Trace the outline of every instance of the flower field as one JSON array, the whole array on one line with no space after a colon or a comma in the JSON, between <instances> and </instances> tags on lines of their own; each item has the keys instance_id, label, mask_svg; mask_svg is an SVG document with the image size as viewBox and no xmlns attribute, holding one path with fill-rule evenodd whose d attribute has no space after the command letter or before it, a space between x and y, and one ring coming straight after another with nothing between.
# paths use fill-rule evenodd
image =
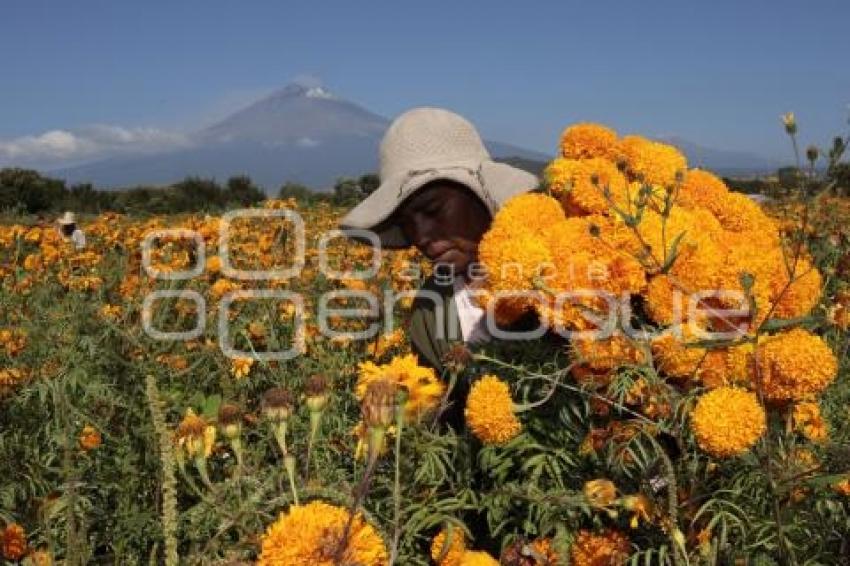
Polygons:
<instances>
[{"instance_id":1,"label":"flower field","mask_svg":"<svg viewBox=\"0 0 850 566\"><path fill-rule=\"evenodd\" d=\"M51 227L27 218L8 218L0 229L0 556L10 564L122 564L413 565L844 564L850 555L850 378L846 369L850 312L850 201L800 188L796 196L761 207L707 171L691 168L675 148L590 123L567 127L540 189L508 200L480 244L479 259L488 272L478 298L503 328L531 314L540 322L540 337L451 348L443 376L420 364L411 350L406 327L416 291L432 270L415 251L384 252L375 259L372 249L333 233L342 209L273 199L237 215L128 217L109 213L83 220L88 246L78 252ZM461 430L451 429L441 419L458 383L470 383Z\"/></svg>"}]
</instances>

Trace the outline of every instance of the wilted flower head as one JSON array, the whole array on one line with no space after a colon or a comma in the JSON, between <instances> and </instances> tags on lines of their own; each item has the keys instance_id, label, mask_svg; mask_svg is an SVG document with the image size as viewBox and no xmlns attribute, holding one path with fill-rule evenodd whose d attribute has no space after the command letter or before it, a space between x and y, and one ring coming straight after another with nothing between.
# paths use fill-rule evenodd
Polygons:
<instances>
[{"instance_id":1,"label":"wilted flower head","mask_svg":"<svg viewBox=\"0 0 850 566\"><path fill-rule=\"evenodd\" d=\"M284 388L280 387L274 387L267 390L263 396L262 409L263 415L270 420L274 422L279 422L286 421L291 414L294 407L293 398L290 392Z\"/></svg>"},{"instance_id":2,"label":"wilted flower head","mask_svg":"<svg viewBox=\"0 0 850 566\"><path fill-rule=\"evenodd\" d=\"M591 506L600 508L609 506L613 503L617 496L617 489L614 483L606 479L598 479L586 482L583 488L583 492Z\"/></svg>"},{"instance_id":3,"label":"wilted flower head","mask_svg":"<svg viewBox=\"0 0 850 566\"><path fill-rule=\"evenodd\" d=\"M368 384L361 405L361 411L364 423L370 428L376 427L385 429L393 423L394 419L394 410L396 402L397 386L388 380L377 380Z\"/></svg>"},{"instance_id":4,"label":"wilted flower head","mask_svg":"<svg viewBox=\"0 0 850 566\"><path fill-rule=\"evenodd\" d=\"M179 446L183 447L187 455L192 458L203 456L205 452L205 439L207 424L203 417L196 415L192 409L187 409L185 416L178 426L176 433L177 441Z\"/></svg>"},{"instance_id":5,"label":"wilted flower head","mask_svg":"<svg viewBox=\"0 0 850 566\"><path fill-rule=\"evenodd\" d=\"M319 412L323 411L327 404L329 393L329 386L327 378L322 374L313 374L307 380L305 384L305 390L306 402L308 409L312 412Z\"/></svg>"},{"instance_id":6,"label":"wilted flower head","mask_svg":"<svg viewBox=\"0 0 850 566\"><path fill-rule=\"evenodd\" d=\"M218 424L227 439L232 439L239 436L241 431L242 411L238 406L230 403L224 403L219 407L218 418Z\"/></svg>"},{"instance_id":7,"label":"wilted flower head","mask_svg":"<svg viewBox=\"0 0 850 566\"><path fill-rule=\"evenodd\" d=\"M806 157L810 162L814 162L818 159L819 155L819 150L815 145L809 145L806 150Z\"/></svg>"}]
</instances>

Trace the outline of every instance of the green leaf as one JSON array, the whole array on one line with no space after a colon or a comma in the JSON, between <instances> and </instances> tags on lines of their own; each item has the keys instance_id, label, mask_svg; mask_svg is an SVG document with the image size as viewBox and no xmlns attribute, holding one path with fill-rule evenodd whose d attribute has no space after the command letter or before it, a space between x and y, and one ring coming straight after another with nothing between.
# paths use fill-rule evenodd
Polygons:
<instances>
[{"instance_id":1,"label":"green leaf","mask_svg":"<svg viewBox=\"0 0 850 566\"><path fill-rule=\"evenodd\" d=\"M667 273L672 267L674 263L678 256L678 247L683 237L687 231L683 231L676 236L672 242L670 246L670 250L668 254L664 264L661 268L660 273Z\"/></svg>"}]
</instances>

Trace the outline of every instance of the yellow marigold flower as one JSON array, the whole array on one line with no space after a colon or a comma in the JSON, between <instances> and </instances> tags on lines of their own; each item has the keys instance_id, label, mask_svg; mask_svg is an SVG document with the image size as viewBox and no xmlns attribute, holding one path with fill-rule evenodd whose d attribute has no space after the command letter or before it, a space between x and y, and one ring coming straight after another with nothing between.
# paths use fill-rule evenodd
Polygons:
<instances>
[{"instance_id":1,"label":"yellow marigold flower","mask_svg":"<svg viewBox=\"0 0 850 566\"><path fill-rule=\"evenodd\" d=\"M621 139L618 146L618 157L625 161L629 174L649 185L657 185L663 187L673 186L676 182L677 175L686 172L687 163L685 158L678 149L670 145L652 141L643 137L632 135Z\"/></svg>"},{"instance_id":2,"label":"yellow marigold flower","mask_svg":"<svg viewBox=\"0 0 850 566\"><path fill-rule=\"evenodd\" d=\"M388 564L388 555L385 544L378 532L358 513L352 521L347 540L340 560L335 560L337 551L349 519L348 510L319 501L313 501L304 505L292 505L286 513L281 513L277 521L269 526L262 538L260 555L257 564L261 566L332 566L336 564L358 564L364 566L383 566Z\"/></svg>"},{"instance_id":3,"label":"yellow marigold flower","mask_svg":"<svg viewBox=\"0 0 850 566\"><path fill-rule=\"evenodd\" d=\"M463 531L456 527L451 529L451 537L450 544L446 547L448 533L447 529L443 529L434 537L431 547L431 559L439 566L459 566L463 556L466 551L464 535Z\"/></svg>"},{"instance_id":4,"label":"yellow marigold flower","mask_svg":"<svg viewBox=\"0 0 850 566\"><path fill-rule=\"evenodd\" d=\"M25 532L22 526L16 523L10 523L3 529L0 542L0 548L2 548L2 556L7 560L16 561L21 559L27 554L27 544Z\"/></svg>"},{"instance_id":5,"label":"yellow marigold flower","mask_svg":"<svg viewBox=\"0 0 850 566\"><path fill-rule=\"evenodd\" d=\"M800 402L795 405L792 414L792 418L795 429L802 433L805 437L814 442L822 442L826 440L828 435L827 427L826 423L821 414L819 406L816 402Z\"/></svg>"},{"instance_id":6,"label":"yellow marigold flower","mask_svg":"<svg viewBox=\"0 0 850 566\"><path fill-rule=\"evenodd\" d=\"M467 551L463 554L458 566L499 566L499 562L487 553L482 551Z\"/></svg>"},{"instance_id":7,"label":"yellow marigold flower","mask_svg":"<svg viewBox=\"0 0 850 566\"><path fill-rule=\"evenodd\" d=\"M594 123L577 123L566 128L561 135L560 144L561 153L564 157L573 159L602 158L615 159L617 150L617 134L613 129Z\"/></svg>"},{"instance_id":8,"label":"yellow marigold flower","mask_svg":"<svg viewBox=\"0 0 850 566\"><path fill-rule=\"evenodd\" d=\"M755 394L739 388L729 387L720 387L701 396L691 416L691 426L700 447L713 456L722 458L739 455L750 449L762 435L766 428L766 416L763 407L759 404Z\"/></svg>"},{"instance_id":9,"label":"yellow marigold flower","mask_svg":"<svg viewBox=\"0 0 850 566\"><path fill-rule=\"evenodd\" d=\"M376 359L380 359L388 352L401 346L405 343L406 337L403 328L399 328L390 333L381 334L375 343L374 348L370 348L372 354Z\"/></svg>"},{"instance_id":10,"label":"yellow marigold flower","mask_svg":"<svg viewBox=\"0 0 850 566\"><path fill-rule=\"evenodd\" d=\"M502 445L507 443L520 433L522 426L513 411L513 403L508 385L495 376L487 374L475 382L472 386L466 402L465 413L466 422L473 434L485 444L494 445Z\"/></svg>"},{"instance_id":11,"label":"yellow marigold flower","mask_svg":"<svg viewBox=\"0 0 850 566\"><path fill-rule=\"evenodd\" d=\"M101 445L102 439L101 433L91 425L86 425L82 430L79 436L79 443L82 449L86 451L90 451L96 449Z\"/></svg>"},{"instance_id":12,"label":"yellow marigold flower","mask_svg":"<svg viewBox=\"0 0 850 566\"><path fill-rule=\"evenodd\" d=\"M629 540L621 533L613 530L608 530L596 533L582 529L578 534L570 550L570 564L577 566L620 566L624 564L631 551Z\"/></svg>"},{"instance_id":13,"label":"yellow marigold flower","mask_svg":"<svg viewBox=\"0 0 850 566\"><path fill-rule=\"evenodd\" d=\"M117 305L106 304L101 307L99 312L102 317L109 320L114 320L118 319L121 315L121 307Z\"/></svg>"},{"instance_id":14,"label":"yellow marigold flower","mask_svg":"<svg viewBox=\"0 0 850 566\"><path fill-rule=\"evenodd\" d=\"M355 390L356 397L362 401L369 384L375 381L386 379L395 385L403 387L407 390L408 396L405 406L405 412L408 419L417 420L436 408L444 393L445 387L432 368L421 366L413 353L401 356L396 356L389 363L379 365L369 361L359 364L359 375Z\"/></svg>"},{"instance_id":15,"label":"yellow marigold flower","mask_svg":"<svg viewBox=\"0 0 850 566\"><path fill-rule=\"evenodd\" d=\"M253 358L247 357L236 357L231 360L231 374L238 379L242 379L248 376L255 361Z\"/></svg>"},{"instance_id":16,"label":"yellow marigold flower","mask_svg":"<svg viewBox=\"0 0 850 566\"><path fill-rule=\"evenodd\" d=\"M778 401L799 400L810 398L824 390L836 377L838 365L836 357L824 340L806 330L798 328L772 336L756 350L756 360L767 399Z\"/></svg>"},{"instance_id":17,"label":"yellow marigold flower","mask_svg":"<svg viewBox=\"0 0 850 566\"><path fill-rule=\"evenodd\" d=\"M501 207L493 219L492 228L514 230L519 226L537 236L545 236L551 227L565 220L565 214L559 202L555 199L547 195L536 193L522 193L507 200ZM532 223L528 221L534 219Z\"/></svg>"},{"instance_id":18,"label":"yellow marigold flower","mask_svg":"<svg viewBox=\"0 0 850 566\"><path fill-rule=\"evenodd\" d=\"M600 508L610 506L617 497L617 489L615 484L609 480L605 479L598 479L585 482L583 489L583 493L591 506Z\"/></svg>"}]
</instances>

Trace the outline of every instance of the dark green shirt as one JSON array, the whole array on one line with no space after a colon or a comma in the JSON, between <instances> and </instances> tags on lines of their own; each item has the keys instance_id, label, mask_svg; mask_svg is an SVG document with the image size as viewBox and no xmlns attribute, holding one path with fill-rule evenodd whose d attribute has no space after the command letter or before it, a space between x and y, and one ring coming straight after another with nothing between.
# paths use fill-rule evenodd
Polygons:
<instances>
[{"instance_id":1,"label":"dark green shirt","mask_svg":"<svg viewBox=\"0 0 850 566\"><path fill-rule=\"evenodd\" d=\"M462 342L463 340L456 304L453 298L454 290L453 282L449 280L446 284L441 284L443 280L431 276L424 283L414 298L408 332L413 350L419 357L421 363L425 363L442 374L444 368L443 359L453 343Z\"/></svg>"}]
</instances>

